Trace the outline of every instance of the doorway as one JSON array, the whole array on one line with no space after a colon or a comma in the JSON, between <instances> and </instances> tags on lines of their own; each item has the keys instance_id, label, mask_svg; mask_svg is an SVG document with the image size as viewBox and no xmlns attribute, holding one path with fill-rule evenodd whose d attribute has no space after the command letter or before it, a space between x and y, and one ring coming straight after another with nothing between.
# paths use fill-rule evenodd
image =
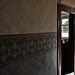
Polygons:
<instances>
[{"instance_id":1,"label":"doorway","mask_svg":"<svg viewBox=\"0 0 75 75\"><path fill-rule=\"evenodd\" d=\"M58 39L57 37L58 44L58 48L57 46L58 50L58 74L61 75L65 75L69 73L73 73L74 71L74 56L75 48L74 50L75 45L74 47L75 43L74 45L75 41L74 37L75 35L75 28L74 30L75 26L75 9L70 8L66 6L59 4L58 3L57 17L58 20L56 21L58 22L57 27L57 35Z\"/></svg>"}]
</instances>

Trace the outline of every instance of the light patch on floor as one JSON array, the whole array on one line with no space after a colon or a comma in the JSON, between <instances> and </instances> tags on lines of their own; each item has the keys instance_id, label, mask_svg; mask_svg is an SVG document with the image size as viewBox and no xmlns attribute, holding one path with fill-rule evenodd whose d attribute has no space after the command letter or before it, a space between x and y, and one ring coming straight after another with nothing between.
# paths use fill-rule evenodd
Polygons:
<instances>
[{"instance_id":1,"label":"light patch on floor","mask_svg":"<svg viewBox=\"0 0 75 75\"><path fill-rule=\"evenodd\" d=\"M74 75L74 72L70 73L65 75Z\"/></svg>"}]
</instances>

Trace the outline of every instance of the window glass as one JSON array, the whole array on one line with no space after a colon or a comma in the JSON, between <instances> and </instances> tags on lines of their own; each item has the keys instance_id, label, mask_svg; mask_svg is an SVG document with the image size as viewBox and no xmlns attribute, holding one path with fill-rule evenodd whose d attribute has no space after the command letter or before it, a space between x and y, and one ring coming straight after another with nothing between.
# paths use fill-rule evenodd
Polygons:
<instances>
[{"instance_id":1,"label":"window glass","mask_svg":"<svg viewBox=\"0 0 75 75\"><path fill-rule=\"evenodd\" d=\"M61 27L61 38L64 39L68 39L69 37L69 13L65 12L62 11L61 14L61 22L62 20L61 24L62 22Z\"/></svg>"}]
</instances>

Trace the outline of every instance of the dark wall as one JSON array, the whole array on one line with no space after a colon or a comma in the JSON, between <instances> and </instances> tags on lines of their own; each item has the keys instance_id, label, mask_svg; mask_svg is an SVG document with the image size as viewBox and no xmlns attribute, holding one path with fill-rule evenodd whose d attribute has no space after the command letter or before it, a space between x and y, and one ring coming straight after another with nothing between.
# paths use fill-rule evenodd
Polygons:
<instances>
[{"instance_id":1,"label":"dark wall","mask_svg":"<svg viewBox=\"0 0 75 75\"><path fill-rule=\"evenodd\" d=\"M15 35L0 36L0 75L57 75L57 40L56 42L57 37L57 33L53 32L49 32L51 33L43 33L35 34Z\"/></svg>"}]
</instances>

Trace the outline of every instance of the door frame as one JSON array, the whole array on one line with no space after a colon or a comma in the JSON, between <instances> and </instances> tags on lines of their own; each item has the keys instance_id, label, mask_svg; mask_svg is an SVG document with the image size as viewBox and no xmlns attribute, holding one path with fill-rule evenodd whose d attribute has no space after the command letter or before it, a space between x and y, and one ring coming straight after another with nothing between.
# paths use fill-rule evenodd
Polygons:
<instances>
[{"instance_id":1,"label":"door frame","mask_svg":"<svg viewBox=\"0 0 75 75\"><path fill-rule=\"evenodd\" d=\"M57 71L58 71L58 75L61 75L61 61L62 59L61 59L61 11L69 12L68 13L75 14L75 9L66 6L61 4L59 4L59 3L57 4L57 54L58 54L57 63L58 63ZM74 44L74 53L75 53L75 44ZM74 36L75 36L75 29L74 29ZM74 22L74 28L75 28L75 22ZM74 43L75 43L75 37L74 37ZM75 21L75 18L74 21ZM74 54L75 55L75 54Z\"/></svg>"}]
</instances>

